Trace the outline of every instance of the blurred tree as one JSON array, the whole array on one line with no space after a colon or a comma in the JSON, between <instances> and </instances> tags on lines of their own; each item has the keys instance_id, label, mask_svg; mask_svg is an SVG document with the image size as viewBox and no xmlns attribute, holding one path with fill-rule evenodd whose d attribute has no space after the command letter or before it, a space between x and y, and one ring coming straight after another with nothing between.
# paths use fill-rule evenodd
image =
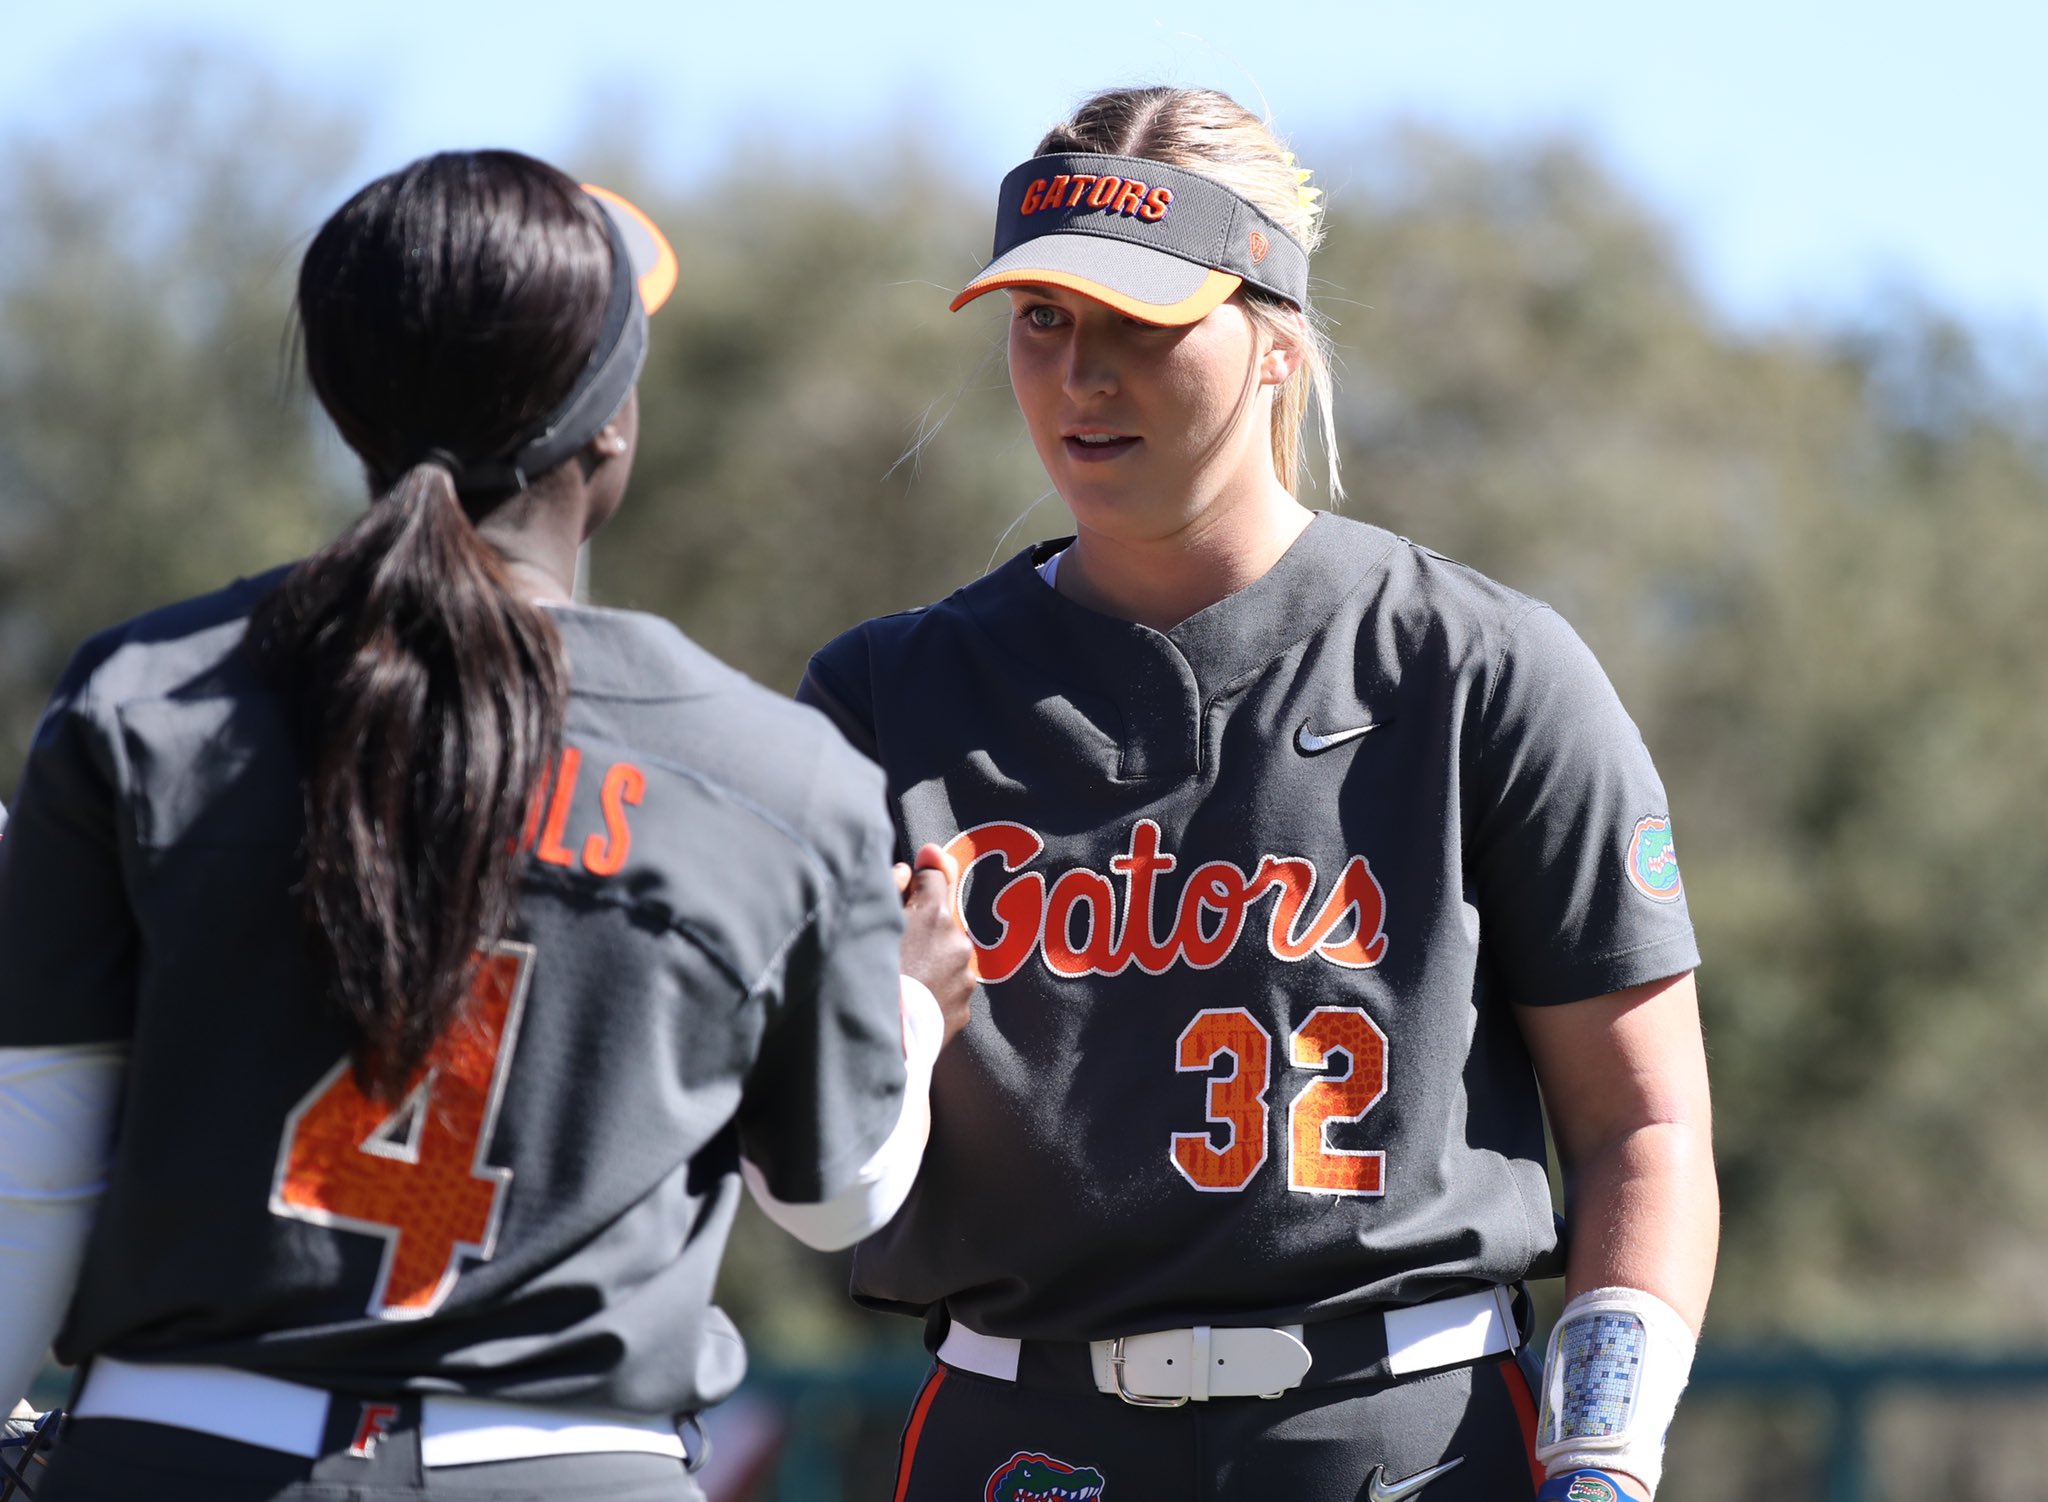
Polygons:
<instances>
[{"instance_id":1,"label":"blurred tree","mask_svg":"<svg viewBox=\"0 0 2048 1502\"><path fill-rule=\"evenodd\" d=\"M2048 810L2036 792L2048 736L2047 468L2026 424L2048 387L2015 393L1989 379L1968 332L1909 302L1876 307L1854 336L1735 335L1701 308L1664 236L1593 164L1565 145L1483 156L1439 138L1410 134L1354 153L1375 166L1345 198L1317 274L1364 303L1344 310L1344 454L1355 512L1410 533L1559 606L1600 653L1655 750L1668 784L1706 966L1701 977L1714 1063L1727 1227L1715 1331L1842 1339L2048 1336L2048 1292L2018 1275L2048 1238L2048 1177L2032 1162L2048 1113L2034 1081L2048 1062L2048 930L2033 910L2048 887Z\"/></svg>"},{"instance_id":2,"label":"blurred tree","mask_svg":"<svg viewBox=\"0 0 2048 1502\"><path fill-rule=\"evenodd\" d=\"M0 779L10 791L36 714L70 651L96 627L297 555L328 529L348 478L330 438L324 467L304 400L288 388L285 338L297 254L353 154L353 132L236 60L213 53L157 52L111 71L103 111L86 130L0 141L0 513Z\"/></svg>"},{"instance_id":3,"label":"blurred tree","mask_svg":"<svg viewBox=\"0 0 2048 1502\"><path fill-rule=\"evenodd\" d=\"M977 265L977 213L949 188L957 179L908 141L877 146L871 159L899 164L888 176L831 177L811 164L753 161L689 199L661 203L663 221L673 226L685 277L675 308L658 320L642 385L643 430L632 504L594 544L593 578L602 597L667 612L712 649L784 691L793 690L810 651L863 617L926 603L986 569L1005 531L1047 486L1015 418L987 310L962 319L947 314L941 288Z\"/></svg>"}]
</instances>

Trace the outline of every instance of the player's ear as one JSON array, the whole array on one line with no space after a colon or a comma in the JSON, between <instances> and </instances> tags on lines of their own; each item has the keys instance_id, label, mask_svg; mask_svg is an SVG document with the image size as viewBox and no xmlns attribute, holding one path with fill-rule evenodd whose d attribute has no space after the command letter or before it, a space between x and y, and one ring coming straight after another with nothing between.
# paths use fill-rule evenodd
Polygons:
<instances>
[{"instance_id":1,"label":"player's ear","mask_svg":"<svg viewBox=\"0 0 2048 1502\"><path fill-rule=\"evenodd\" d=\"M630 441L618 420L607 423L592 439L584 451L589 455L591 467L626 454L631 445Z\"/></svg>"},{"instance_id":2,"label":"player's ear","mask_svg":"<svg viewBox=\"0 0 2048 1502\"><path fill-rule=\"evenodd\" d=\"M617 413L595 434L579 453L579 463L586 480L593 478L602 466L610 462L626 459L632 454L637 444L638 426L638 397L636 387L629 394Z\"/></svg>"},{"instance_id":3,"label":"player's ear","mask_svg":"<svg viewBox=\"0 0 2048 1502\"><path fill-rule=\"evenodd\" d=\"M1262 321L1258 328L1265 347L1258 357L1256 369L1259 385L1276 387L1284 385L1303 365L1306 359L1307 331L1302 315L1298 310L1286 308L1279 319L1270 322Z\"/></svg>"},{"instance_id":4,"label":"player's ear","mask_svg":"<svg viewBox=\"0 0 2048 1502\"><path fill-rule=\"evenodd\" d=\"M577 461L585 482L589 508L582 531L585 541L615 513L621 504L630 474L638 436L638 390L631 392L620 409L578 452Z\"/></svg>"}]
</instances>

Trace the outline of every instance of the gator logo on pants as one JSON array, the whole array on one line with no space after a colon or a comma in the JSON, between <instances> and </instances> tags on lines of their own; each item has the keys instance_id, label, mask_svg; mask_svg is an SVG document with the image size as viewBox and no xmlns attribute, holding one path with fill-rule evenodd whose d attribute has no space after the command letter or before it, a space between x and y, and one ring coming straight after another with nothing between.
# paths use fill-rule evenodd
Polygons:
<instances>
[{"instance_id":1,"label":"gator logo on pants","mask_svg":"<svg viewBox=\"0 0 2048 1502\"><path fill-rule=\"evenodd\" d=\"M1092 1468L1075 1466L1040 1453L1019 1451L990 1477L984 1492L984 1502L1091 1502L1104 1494L1105 1482L1101 1474Z\"/></svg>"}]
</instances>

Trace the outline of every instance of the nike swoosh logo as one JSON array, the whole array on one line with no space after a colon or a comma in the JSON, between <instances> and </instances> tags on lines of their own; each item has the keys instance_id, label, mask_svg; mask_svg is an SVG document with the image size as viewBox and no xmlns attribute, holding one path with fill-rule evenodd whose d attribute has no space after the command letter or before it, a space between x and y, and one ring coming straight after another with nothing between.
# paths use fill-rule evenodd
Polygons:
<instances>
[{"instance_id":1,"label":"nike swoosh logo","mask_svg":"<svg viewBox=\"0 0 2048 1502\"><path fill-rule=\"evenodd\" d=\"M1389 722L1381 720L1371 721L1365 724L1324 735L1317 734L1310 729L1308 720L1304 720L1297 731L1295 741L1298 751L1304 755L1313 755L1361 737Z\"/></svg>"},{"instance_id":2,"label":"nike swoosh logo","mask_svg":"<svg viewBox=\"0 0 2048 1502\"><path fill-rule=\"evenodd\" d=\"M1375 1466L1368 1482L1367 1495L1371 1502L1397 1502L1415 1495L1432 1482L1462 1464L1462 1456L1399 1480L1390 1482L1383 1480L1383 1466Z\"/></svg>"}]
</instances>

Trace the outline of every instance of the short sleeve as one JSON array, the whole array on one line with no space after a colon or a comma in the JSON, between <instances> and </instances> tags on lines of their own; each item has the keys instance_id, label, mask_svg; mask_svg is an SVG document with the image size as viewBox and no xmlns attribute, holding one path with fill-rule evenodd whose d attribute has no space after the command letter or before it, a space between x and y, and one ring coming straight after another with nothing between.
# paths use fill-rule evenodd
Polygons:
<instances>
[{"instance_id":1,"label":"short sleeve","mask_svg":"<svg viewBox=\"0 0 2048 1502\"><path fill-rule=\"evenodd\" d=\"M794 697L825 714L848 741L871 760L879 760L870 694L864 691L867 683L868 645L860 627L841 635L813 656Z\"/></svg>"},{"instance_id":2,"label":"short sleeve","mask_svg":"<svg viewBox=\"0 0 2048 1502\"><path fill-rule=\"evenodd\" d=\"M837 866L835 885L787 947L775 974L758 989L767 1013L760 1053L748 1080L739 1116L742 1155L760 1171L774 1197L790 1204L815 1203L841 1192L888 1137L901 1117L907 1077L899 980L903 915L890 864L893 835L884 812L880 771L833 744L837 801L844 805L835 844L848 853Z\"/></svg>"},{"instance_id":3,"label":"short sleeve","mask_svg":"<svg viewBox=\"0 0 2048 1502\"><path fill-rule=\"evenodd\" d=\"M1472 813L1467 860L1480 911L1481 939L1491 982L1501 994L1522 1005L1546 1005L1594 997L1693 969L1700 963L1679 874L1667 797L1641 736L1590 650L1563 620L1547 607L1533 606L1514 623L1484 692L1470 761Z\"/></svg>"},{"instance_id":4,"label":"short sleeve","mask_svg":"<svg viewBox=\"0 0 2048 1502\"><path fill-rule=\"evenodd\" d=\"M122 870L121 764L119 736L92 699L83 655L67 674L39 724L0 845L0 1047L71 1045L124 1040L132 1033L139 945Z\"/></svg>"}]
</instances>

